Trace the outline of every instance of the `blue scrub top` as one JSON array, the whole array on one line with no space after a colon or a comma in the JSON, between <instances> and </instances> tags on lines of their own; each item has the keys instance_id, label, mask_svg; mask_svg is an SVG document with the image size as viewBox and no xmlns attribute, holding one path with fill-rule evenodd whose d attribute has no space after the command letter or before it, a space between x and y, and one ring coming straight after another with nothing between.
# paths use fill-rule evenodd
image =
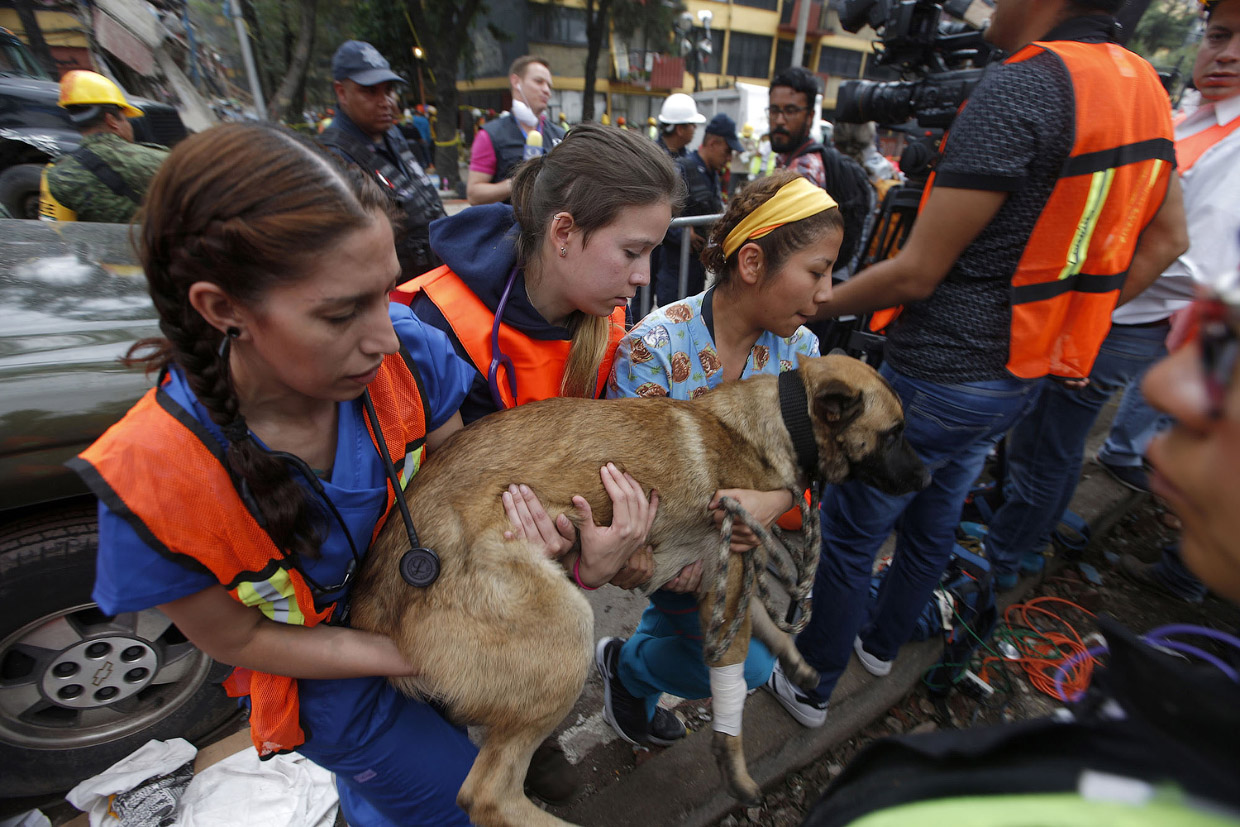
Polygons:
<instances>
[{"instance_id":1,"label":"blue scrub top","mask_svg":"<svg viewBox=\"0 0 1240 827\"><path fill-rule=\"evenodd\" d=\"M218 583L214 576L189 562L184 565L155 551L142 541L130 525L100 502L99 507L99 544L93 600L109 615L142 610L193 594ZM373 530L386 505L386 477L383 464L365 426L363 405L360 398L340 404L336 453L330 480L320 480L325 494L338 509L359 554L365 554ZM420 374L430 413L428 432L440 427L457 411L473 380L474 368L458 357L444 333L419 321L405 305L392 304L389 311L397 333ZM344 529L324 507L326 536L319 559L300 561L311 577L325 588L341 582L353 557ZM181 369L173 367L165 391L224 445L225 438L191 390ZM340 594L318 596L322 605L336 599Z\"/></svg>"}]
</instances>

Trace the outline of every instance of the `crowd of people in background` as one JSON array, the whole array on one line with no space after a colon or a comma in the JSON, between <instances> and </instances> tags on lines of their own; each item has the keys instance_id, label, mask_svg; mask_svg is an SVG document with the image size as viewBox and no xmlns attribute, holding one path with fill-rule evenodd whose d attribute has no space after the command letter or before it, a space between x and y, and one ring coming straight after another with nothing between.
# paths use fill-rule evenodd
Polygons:
<instances>
[{"instance_id":1,"label":"crowd of people in background","mask_svg":"<svg viewBox=\"0 0 1240 827\"><path fill-rule=\"evenodd\" d=\"M465 210L447 217L435 168L434 107L399 108L403 79L368 42L346 41L332 57L334 107L307 117L307 135L267 124L227 125L189 138L171 152L133 145L126 119L139 113L110 81L88 72L66 74L61 100L87 139L44 173L44 218L129 222L141 203L139 248L164 332L130 355L167 371L168 381L76 463L101 500L98 604L109 613L159 606L196 645L241 670L233 688L248 699L259 752L294 747L335 772L349 824L465 823L454 796L475 754L466 736L432 705L397 695L383 678L415 671L385 638L327 624L325 605L347 593L352 563L393 502L378 460L358 401L366 387L402 444L433 452L454 430L506 408L553 396L693 398L724 381L795 370L798 360L819 355L822 326L875 315L887 336L881 373L905 405L905 434L931 473L927 489L897 498L857 482L827 488L821 506L822 548L811 621L796 645L821 677L816 690L798 689L756 640L743 667L749 688L764 687L804 727L823 726L839 678L854 656L871 675L887 676L951 558L963 503L999 440L1008 438L1002 501L982 542L998 591L1043 568L1050 535L1072 500L1089 428L1113 394L1125 400L1098 462L1128 487L1161 492L1184 517L1184 539L1153 565L1125 559L1119 568L1139 583L1191 602L1211 588L1240 599L1234 520L1238 277L1240 261L1240 0L1212 0L1193 74L1198 102L1174 122L1166 94L1149 64L1115 44L1117 0L998 1L986 38L1010 55L973 92L944 141L912 233L894 256L874 262L863 242L900 171L878 151L873 124L836 124L829 143L815 138L819 79L799 66L778 72L771 84L765 133L720 112L707 119L690 95L672 93L644 125L604 114L598 123L571 124L549 109L554 81L548 61L524 55L509 70L510 111L489 119L470 112ZM700 564L657 590L632 637L599 640L595 661L605 688L604 717L624 740L665 746L685 736L684 724L656 703L659 695L709 696L695 608ZM644 536L659 507L636 480L608 465L599 472L615 507L612 525L575 529L517 484L500 498L518 535L558 560L580 588L641 586L652 570ZM131 472L159 461L143 444L155 432L159 450L223 456L212 483L237 494L235 506L195 517L190 488L144 498ZM568 798L562 755L548 743L531 764L530 788L549 801ZM734 498L767 527L795 505L792 492L722 491ZM870 590L875 553L894 532L897 548L876 596ZM650 284L657 307L642 320L633 297ZM326 529L310 525L319 499L336 515ZM168 497L185 497L183 522L162 515ZM673 216L708 217L687 231L667 229ZM285 624L250 607L279 603ZM220 540L208 550L186 540L195 532ZM245 591L238 573L270 572ZM322 305L293 301L312 286ZM1160 475L1153 483L1142 464L1147 451ZM310 725L289 726L289 709Z\"/></svg>"}]
</instances>

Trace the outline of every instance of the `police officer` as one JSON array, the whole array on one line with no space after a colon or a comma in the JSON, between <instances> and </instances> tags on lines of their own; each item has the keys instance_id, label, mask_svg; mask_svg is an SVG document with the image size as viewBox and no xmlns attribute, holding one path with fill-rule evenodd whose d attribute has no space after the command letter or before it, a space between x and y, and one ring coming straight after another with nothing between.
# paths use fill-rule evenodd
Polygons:
<instances>
[{"instance_id":1,"label":"police officer","mask_svg":"<svg viewBox=\"0 0 1240 827\"><path fill-rule=\"evenodd\" d=\"M42 220L128 223L140 204L151 180L167 155L166 149L155 145L134 143L133 128L127 117L142 117L142 111L129 103L114 82L92 71L75 70L66 73L60 83L59 105L68 111L70 119L83 134L80 147L44 168L41 185L40 216Z\"/></svg>"},{"instance_id":2,"label":"police officer","mask_svg":"<svg viewBox=\"0 0 1240 827\"><path fill-rule=\"evenodd\" d=\"M682 216L721 214L723 209L720 173L726 168L734 152L740 152L743 148L736 134L736 123L727 115L719 112L707 125L703 141L698 149L675 161L688 189ZM698 257L705 243L706 229L689 227L691 253L688 261L687 290L682 296L679 286L679 275L683 229L672 229L667 235L654 286L657 300L661 307L689 295L695 295L705 289L705 270Z\"/></svg>"},{"instance_id":3,"label":"police officer","mask_svg":"<svg viewBox=\"0 0 1240 827\"><path fill-rule=\"evenodd\" d=\"M332 59L333 87L337 97L337 113L318 139L333 153L371 173L405 215L404 235L396 244L402 270L402 282L440 265L429 245L428 224L446 214L436 188L416 159L408 143L397 127L396 84L407 82L391 70L388 62L369 42L347 41L338 48Z\"/></svg>"}]
</instances>

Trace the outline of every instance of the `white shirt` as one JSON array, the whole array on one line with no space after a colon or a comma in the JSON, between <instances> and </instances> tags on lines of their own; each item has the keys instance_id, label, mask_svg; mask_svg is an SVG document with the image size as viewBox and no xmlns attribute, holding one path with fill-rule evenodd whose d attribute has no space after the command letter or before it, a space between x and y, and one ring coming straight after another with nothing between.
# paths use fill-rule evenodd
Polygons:
<instances>
[{"instance_id":1,"label":"white shirt","mask_svg":"<svg viewBox=\"0 0 1240 827\"><path fill-rule=\"evenodd\" d=\"M1112 322L1119 324L1137 324L1161 320L1188 304L1194 296L1197 285L1216 286L1224 278L1233 283L1240 265L1240 128L1205 151L1191 168L1180 174L1190 246L1147 290L1113 313ZM1225 125L1240 117L1240 94L1215 103L1205 103L1175 127L1176 140L1186 138L1214 125Z\"/></svg>"}]
</instances>

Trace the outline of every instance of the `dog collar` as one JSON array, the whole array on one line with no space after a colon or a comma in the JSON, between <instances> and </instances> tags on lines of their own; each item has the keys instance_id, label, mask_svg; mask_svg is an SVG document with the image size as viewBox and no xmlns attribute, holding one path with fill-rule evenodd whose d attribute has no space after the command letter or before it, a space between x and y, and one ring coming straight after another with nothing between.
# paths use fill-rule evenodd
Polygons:
<instances>
[{"instance_id":1,"label":"dog collar","mask_svg":"<svg viewBox=\"0 0 1240 827\"><path fill-rule=\"evenodd\" d=\"M814 436L813 427L808 412L808 401L804 385L796 371L789 371L778 374L778 390L780 409L783 422L792 440L799 466L811 480L818 478L818 449Z\"/></svg>"}]
</instances>

